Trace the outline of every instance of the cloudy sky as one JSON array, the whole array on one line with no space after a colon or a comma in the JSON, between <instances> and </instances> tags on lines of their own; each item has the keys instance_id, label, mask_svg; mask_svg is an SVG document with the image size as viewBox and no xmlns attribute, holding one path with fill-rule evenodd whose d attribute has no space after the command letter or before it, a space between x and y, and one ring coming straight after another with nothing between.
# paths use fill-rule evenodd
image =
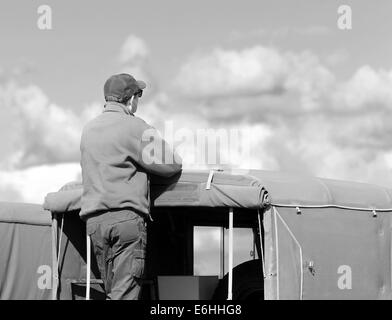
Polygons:
<instances>
[{"instance_id":1,"label":"cloudy sky","mask_svg":"<svg viewBox=\"0 0 392 320\"><path fill-rule=\"evenodd\" d=\"M352 7L352 30L340 30L337 25L339 1L312 0L196 1L167 0L163 1L73 1L2 0L0 14L0 200L42 203L45 194L58 189L66 182L80 179L79 140L83 125L101 112L104 103L102 91L104 82L112 73L129 72L149 84L140 103L138 115L163 131L167 120L171 120L176 130L187 128L195 132L200 129L241 130L241 143L251 152L246 158L234 154L230 167L288 171L331 178L392 185L392 44L389 40L389 32L392 28L392 4L390 0L369 1L363 0L343 1ZM41 30L37 27L38 7L46 3L52 10L52 30ZM183 145L181 150L187 168L204 167L192 158L192 150Z\"/></svg>"}]
</instances>

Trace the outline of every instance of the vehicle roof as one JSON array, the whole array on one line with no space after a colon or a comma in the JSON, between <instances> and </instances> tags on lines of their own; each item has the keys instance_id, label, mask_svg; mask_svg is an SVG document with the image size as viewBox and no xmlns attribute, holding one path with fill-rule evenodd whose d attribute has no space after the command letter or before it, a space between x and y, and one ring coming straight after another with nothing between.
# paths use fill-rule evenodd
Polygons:
<instances>
[{"instance_id":1,"label":"vehicle roof","mask_svg":"<svg viewBox=\"0 0 392 320\"><path fill-rule=\"evenodd\" d=\"M270 202L276 205L280 204L284 205L301 206L326 206L330 205L335 206L351 207L373 209L392 209L392 189L377 185L351 181L337 180L317 177L304 174L300 174L278 171L256 170L240 170L236 171L227 171L215 172L213 182L229 185L233 183L247 185L259 185L265 188L269 195ZM192 181L196 183L206 181L209 174L209 170L203 170L187 171L185 170L178 181ZM164 183L169 184L173 182L169 180L163 180L158 178L154 184Z\"/></svg>"},{"instance_id":2,"label":"vehicle roof","mask_svg":"<svg viewBox=\"0 0 392 320\"><path fill-rule=\"evenodd\" d=\"M392 190L382 186L372 184L315 177L314 176L273 171L251 170L248 175L255 176L269 193L270 199L273 204L323 206L327 205L346 206L365 208L369 208L388 209L392 208Z\"/></svg>"},{"instance_id":3,"label":"vehicle roof","mask_svg":"<svg viewBox=\"0 0 392 320\"><path fill-rule=\"evenodd\" d=\"M244 171L240 174L227 171L215 172L211 184L211 190L205 190L210 171L206 170L184 170L180 177L170 179L154 178L151 183L152 189L152 198L155 206L229 206L254 208L262 204L263 200L262 190L267 190L270 202L274 205L305 206L342 206L372 209L392 209L392 189L376 185L349 181L342 181L275 171L256 170ZM51 216L46 214L40 205L8 203L2 202L0 206L0 221L11 221L38 224L47 224ZM57 205L58 211L70 211L80 208L81 183L72 183L73 187L64 191L49 193L45 200L44 208L53 212Z\"/></svg>"},{"instance_id":4,"label":"vehicle roof","mask_svg":"<svg viewBox=\"0 0 392 320\"><path fill-rule=\"evenodd\" d=\"M184 170L181 174L168 179L155 176L151 179L151 201L153 206L158 207L178 207L182 206L207 207L222 207L245 208L259 209L266 205L266 197L267 193L264 188L257 179L251 176L243 175L235 175L224 172L214 172L210 185L208 181L210 177L210 171L204 171ZM81 208L82 184L77 182L67 184L57 192L50 193L45 197L44 208L54 212L63 212L77 210Z\"/></svg>"}]
</instances>

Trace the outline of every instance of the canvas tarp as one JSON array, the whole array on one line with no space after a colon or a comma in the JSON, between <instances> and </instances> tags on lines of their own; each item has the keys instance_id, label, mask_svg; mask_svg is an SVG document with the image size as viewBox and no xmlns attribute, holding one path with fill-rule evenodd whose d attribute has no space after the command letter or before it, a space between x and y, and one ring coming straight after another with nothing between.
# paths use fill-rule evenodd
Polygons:
<instances>
[{"instance_id":1,"label":"canvas tarp","mask_svg":"<svg viewBox=\"0 0 392 320\"><path fill-rule=\"evenodd\" d=\"M382 209L392 208L392 190L385 187L372 184L362 183L321 178L311 176L289 173L258 170L251 170L249 174L259 181L269 193L270 202L276 204L282 204L295 206L299 205L303 206L308 205L335 205Z\"/></svg>"},{"instance_id":2,"label":"canvas tarp","mask_svg":"<svg viewBox=\"0 0 392 320\"><path fill-rule=\"evenodd\" d=\"M265 299L392 299L391 279L392 245L391 229L392 223L392 193L390 188L369 184L335 180L288 173L265 171L253 171L249 173L260 180L270 194L271 208L264 213L265 268L266 272L265 287Z\"/></svg>"},{"instance_id":3,"label":"canvas tarp","mask_svg":"<svg viewBox=\"0 0 392 320\"><path fill-rule=\"evenodd\" d=\"M202 206L232 206L258 208L265 203L266 188L273 207L264 213L265 249L265 294L267 299L377 299L392 299L391 281L392 241L391 233L392 219L391 214L392 199L390 190L379 186L299 176L277 172L255 171L244 177L217 172L213 176L210 190L206 190L209 172L186 172L177 180L156 179L152 181L152 199L155 206L187 205ZM51 265L50 212L37 205L0 203L0 297L4 299L50 299L50 291L36 289L40 275L37 271L40 265ZM47 197L46 206L58 212L74 211L65 220L59 265L61 277L60 299L73 297L71 280L85 277L85 227L76 212L80 207L81 184L72 184ZM349 205L367 210L348 209L336 207ZM296 206L300 207L299 213Z\"/></svg>"},{"instance_id":4,"label":"canvas tarp","mask_svg":"<svg viewBox=\"0 0 392 320\"><path fill-rule=\"evenodd\" d=\"M43 209L42 205L34 204L0 202L0 300L11 300L17 299L28 300L45 300L52 299L53 277L53 245L51 212ZM67 219L63 221L60 213L58 232L62 235L57 239L61 246L58 258L58 268L60 276L60 286L58 290L58 298L63 299L75 299L82 298L84 294L84 286L73 282L85 278L86 269L85 256L85 225L76 213L67 215ZM92 285L92 297L102 295L102 288L98 285ZM92 278L97 277L99 273L95 262L92 266Z\"/></svg>"},{"instance_id":5,"label":"canvas tarp","mask_svg":"<svg viewBox=\"0 0 392 320\"><path fill-rule=\"evenodd\" d=\"M186 206L209 207L226 207L256 209L262 208L268 204L268 199L267 192L257 179L249 176L241 175L235 175L219 172L214 172L210 185L208 181L211 172L205 171L184 171L180 177L176 177L169 179L165 179L154 177L151 182L151 197L152 205L157 207L162 206ZM80 209L80 204L82 192L82 185L79 183L72 183L67 185L59 191L50 193L45 197L44 208L53 212L66 212Z\"/></svg>"},{"instance_id":6,"label":"canvas tarp","mask_svg":"<svg viewBox=\"0 0 392 320\"><path fill-rule=\"evenodd\" d=\"M351 210L339 208L302 208L299 215L296 208L283 207L273 208L265 212L264 222L265 238L265 266L267 277L265 281L265 299L392 299L391 278L391 236L392 212L380 212L374 217L372 212Z\"/></svg>"},{"instance_id":7,"label":"canvas tarp","mask_svg":"<svg viewBox=\"0 0 392 320\"><path fill-rule=\"evenodd\" d=\"M7 203L0 203L0 299L50 299L51 295L51 268L52 258L51 223L50 212L44 211L40 205L29 204Z\"/></svg>"}]
</instances>

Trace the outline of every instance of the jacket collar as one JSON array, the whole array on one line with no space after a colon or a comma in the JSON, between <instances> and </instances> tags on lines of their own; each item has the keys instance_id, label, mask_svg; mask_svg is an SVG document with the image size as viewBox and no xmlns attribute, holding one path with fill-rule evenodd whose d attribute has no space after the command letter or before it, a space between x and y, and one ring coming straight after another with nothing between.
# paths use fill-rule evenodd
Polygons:
<instances>
[{"instance_id":1,"label":"jacket collar","mask_svg":"<svg viewBox=\"0 0 392 320\"><path fill-rule=\"evenodd\" d=\"M133 116L133 112L132 114L129 109L123 104L117 102L111 101L109 102L108 102L104 105L104 109L103 112L122 112Z\"/></svg>"}]
</instances>

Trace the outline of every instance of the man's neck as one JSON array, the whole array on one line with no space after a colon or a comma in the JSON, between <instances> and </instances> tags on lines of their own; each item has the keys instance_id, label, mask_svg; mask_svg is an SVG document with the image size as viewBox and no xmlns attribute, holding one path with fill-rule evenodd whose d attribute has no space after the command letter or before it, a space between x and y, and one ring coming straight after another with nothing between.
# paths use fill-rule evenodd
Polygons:
<instances>
[{"instance_id":1,"label":"man's neck","mask_svg":"<svg viewBox=\"0 0 392 320\"><path fill-rule=\"evenodd\" d=\"M133 115L133 114L129 108L124 104L117 102L113 101L109 101L105 104L104 109L104 111L110 111L108 110L115 111L122 111L126 113L126 114Z\"/></svg>"}]
</instances>

